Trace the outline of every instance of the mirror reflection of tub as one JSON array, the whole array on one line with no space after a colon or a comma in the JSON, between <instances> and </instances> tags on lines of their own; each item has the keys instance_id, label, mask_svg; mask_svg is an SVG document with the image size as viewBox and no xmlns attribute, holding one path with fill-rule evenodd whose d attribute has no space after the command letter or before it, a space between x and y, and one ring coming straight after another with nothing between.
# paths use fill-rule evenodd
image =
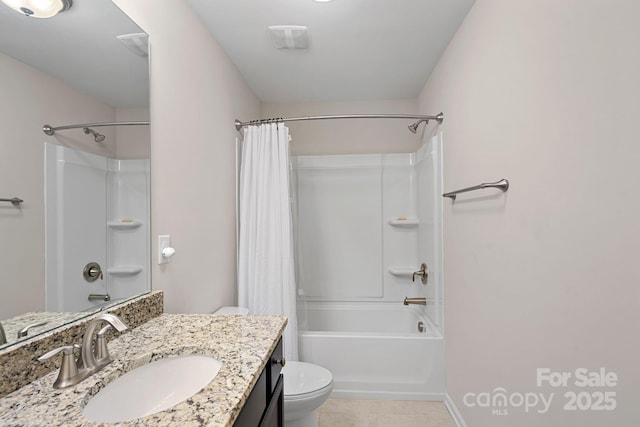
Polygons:
<instances>
[{"instance_id":1,"label":"mirror reflection of tub","mask_svg":"<svg viewBox=\"0 0 640 427\"><path fill-rule=\"evenodd\" d=\"M113 159L60 146L46 143L45 148L46 178L46 311L84 311L103 306L114 300L120 300L147 292L149 285L150 252L148 243L150 239L149 159ZM81 274L91 262L100 267L96 277L88 278Z\"/></svg>"},{"instance_id":2,"label":"mirror reflection of tub","mask_svg":"<svg viewBox=\"0 0 640 427\"><path fill-rule=\"evenodd\" d=\"M149 59L133 53L117 39L117 35L142 33L141 29L124 14L111 0L95 0L86 5L80 4L52 19L30 19L4 6L0 6L0 122L0 181L3 185L1 197L18 197L24 200L19 206L0 202L0 234L3 244L0 248L0 269L4 277L0 282L0 323L11 329L17 321L19 329L29 326L35 317L48 319L46 326L30 328L28 338L89 314L81 311L91 306L84 292L85 305L73 305L68 308L62 305L65 314L57 317L46 303L45 276L45 247L44 142L110 157L127 158L148 158L150 151L149 126L95 128L106 137L100 143L81 129L70 129L51 136L43 134L42 125L62 126L83 123L134 121L149 121ZM93 194L86 194L87 203L97 203ZM16 342L14 334L6 334L9 344ZM112 300L100 302L113 304L118 295L111 295ZM77 275L84 273L81 267Z\"/></svg>"}]
</instances>

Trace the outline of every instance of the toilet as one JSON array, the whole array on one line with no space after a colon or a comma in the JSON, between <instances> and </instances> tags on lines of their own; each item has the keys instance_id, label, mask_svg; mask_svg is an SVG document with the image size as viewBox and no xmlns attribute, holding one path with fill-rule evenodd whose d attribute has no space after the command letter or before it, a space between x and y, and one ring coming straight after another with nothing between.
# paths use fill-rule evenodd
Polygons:
<instances>
[{"instance_id":1,"label":"toilet","mask_svg":"<svg viewBox=\"0 0 640 427\"><path fill-rule=\"evenodd\" d=\"M248 308L242 307L224 306L219 309L212 314L217 315L247 315L250 313L249 312Z\"/></svg>"},{"instance_id":2,"label":"toilet","mask_svg":"<svg viewBox=\"0 0 640 427\"><path fill-rule=\"evenodd\" d=\"M333 378L330 371L320 366L309 363L296 361L287 361L282 371L284 379L284 414L285 427L318 427L316 411L328 398L333 388Z\"/></svg>"},{"instance_id":3,"label":"toilet","mask_svg":"<svg viewBox=\"0 0 640 427\"><path fill-rule=\"evenodd\" d=\"M284 382L284 419L285 427L318 427L315 410L327 400L333 388L333 377L330 371L322 367L310 363L295 361L287 361L282 370ZM212 314L217 315L249 315L249 310L244 307L223 307Z\"/></svg>"}]
</instances>

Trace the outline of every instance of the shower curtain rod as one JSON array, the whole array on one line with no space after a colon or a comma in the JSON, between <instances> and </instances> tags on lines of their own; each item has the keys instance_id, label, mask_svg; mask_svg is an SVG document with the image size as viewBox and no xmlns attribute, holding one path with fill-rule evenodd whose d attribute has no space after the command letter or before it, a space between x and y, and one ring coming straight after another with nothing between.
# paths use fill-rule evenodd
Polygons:
<instances>
[{"instance_id":1,"label":"shower curtain rod","mask_svg":"<svg viewBox=\"0 0 640 427\"><path fill-rule=\"evenodd\" d=\"M111 122L91 123L70 125L55 127L45 124L42 129L44 133L50 136L54 135L55 131L59 130L63 130L79 128L90 128L94 127L115 126L145 125L149 125L151 123L148 121L128 121L126 122Z\"/></svg>"},{"instance_id":2,"label":"shower curtain rod","mask_svg":"<svg viewBox=\"0 0 640 427\"><path fill-rule=\"evenodd\" d=\"M238 132L245 126L256 125L264 123L299 121L316 120L341 119L368 119L383 118L406 119L413 119L423 121L435 120L439 123L442 123L444 116L442 112L435 116L423 115L384 114L368 114L346 115L306 116L308 117L281 118L259 119L246 122L243 122L237 119L235 121L235 126Z\"/></svg>"}]
</instances>

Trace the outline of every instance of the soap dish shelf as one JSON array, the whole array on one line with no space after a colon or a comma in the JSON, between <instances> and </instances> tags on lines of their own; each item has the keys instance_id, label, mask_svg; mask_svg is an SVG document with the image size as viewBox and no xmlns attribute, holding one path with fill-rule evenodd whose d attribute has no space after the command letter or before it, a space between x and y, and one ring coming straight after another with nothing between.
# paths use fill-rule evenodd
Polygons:
<instances>
[{"instance_id":1,"label":"soap dish shelf","mask_svg":"<svg viewBox=\"0 0 640 427\"><path fill-rule=\"evenodd\" d=\"M411 217L413 218L409 218L403 219L393 218L388 220L388 223L393 226L415 226L419 225L419 219L417 218Z\"/></svg>"},{"instance_id":2,"label":"soap dish shelf","mask_svg":"<svg viewBox=\"0 0 640 427\"><path fill-rule=\"evenodd\" d=\"M121 266L116 266L108 268L107 271L108 274L116 276L133 276L138 274L143 271L143 267L139 265L119 265Z\"/></svg>"},{"instance_id":3,"label":"soap dish shelf","mask_svg":"<svg viewBox=\"0 0 640 427\"><path fill-rule=\"evenodd\" d=\"M141 223L143 222L136 220L125 222L115 220L117 221L108 221L107 223L108 227L116 229L134 229L139 227L143 224Z\"/></svg>"}]
</instances>

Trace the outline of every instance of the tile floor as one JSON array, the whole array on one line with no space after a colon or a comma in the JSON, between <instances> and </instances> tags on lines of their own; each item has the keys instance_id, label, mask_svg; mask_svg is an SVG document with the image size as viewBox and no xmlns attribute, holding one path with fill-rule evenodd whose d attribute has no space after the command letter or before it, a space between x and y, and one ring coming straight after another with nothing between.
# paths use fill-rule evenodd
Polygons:
<instances>
[{"instance_id":1,"label":"tile floor","mask_svg":"<svg viewBox=\"0 0 640 427\"><path fill-rule=\"evenodd\" d=\"M331 398L322 406L318 409L319 421L319 427L457 427L450 415L443 402L405 401L335 399Z\"/></svg>"}]
</instances>

